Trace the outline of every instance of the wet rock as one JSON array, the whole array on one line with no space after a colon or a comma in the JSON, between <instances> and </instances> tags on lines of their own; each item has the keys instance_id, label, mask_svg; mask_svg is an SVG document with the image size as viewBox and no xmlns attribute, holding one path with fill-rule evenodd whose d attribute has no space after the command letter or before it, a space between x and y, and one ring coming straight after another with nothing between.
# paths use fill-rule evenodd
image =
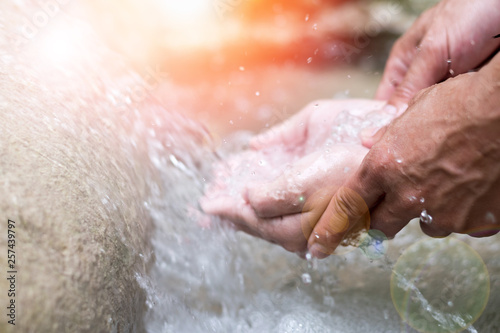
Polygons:
<instances>
[{"instance_id":1,"label":"wet rock","mask_svg":"<svg viewBox=\"0 0 500 333\"><path fill-rule=\"evenodd\" d=\"M149 185L156 181L155 171L143 161L149 156L146 142L152 107L145 106L146 101L131 99L130 88L141 83L116 56L90 37L91 44L86 43L85 26L75 20L66 20L64 14L49 16L37 2L25 1L17 5L10 2L0 4L0 190L1 248L0 265L3 269L7 264L7 219L15 221L16 317L15 326L7 324L4 313L0 322L0 332L144 332L145 293L137 279L146 273L152 258L149 238L152 230L151 218L147 206L151 189ZM44 58L42 49L57 24L67 24L67 30L75 33L71 39L75 41L76 55L66 59ZM47 14L47 25L41 26L34 15L39 12ZM25 33L28 26L38 26L37 34L29 38ZM7 280L2 277L0 285L3 294L8 289ZM8 299L2 295L0 302L1 308L6 309Z\"/></svg>"}]
</instances>

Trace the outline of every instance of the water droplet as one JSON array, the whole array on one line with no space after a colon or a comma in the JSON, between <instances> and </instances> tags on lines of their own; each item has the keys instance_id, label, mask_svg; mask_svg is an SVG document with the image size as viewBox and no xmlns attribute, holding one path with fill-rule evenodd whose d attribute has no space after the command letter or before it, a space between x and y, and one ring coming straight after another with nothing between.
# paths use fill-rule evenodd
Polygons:
<instances>
[{"instance_id":1,"label":"water droplet","mask_svg":"<svg viewBox=\"0 0 500 333\"><path fill-rule=\"evenodd\" d=\"M317 29L317 24L316 23L314 24L313 25L312 29L316 31Z\"/></svg>"},{"instance_id":2,"label":"water droplet","mask_svg":"<svg viewBox=\"0 0 500 333\"><path fill-rule=\"evenodd\" d=\"M259 160L259 165L263 166L262 165L264 164L263 160Z\"/></svg>"},{"instance_id":3,"label":"water droplet","mask_svg":"<svg viewBox=\"0 0 500 333\"><path fill-rule=\"evenodd\" d=\"M239 68L240 71L245 71L245 67L241 66Z\"/></svg>"},{"instance_id":4,"label":"water droplet","mask_svg":"<svg viewBox=\"0 0 500 333\"><path fill-rule=\"evenodd\" d=\"M451 301L448 301L447 304L450 308L451 307L455 304Z\"/></svg>"},{"instance_id":5,"label":"water droplet","mask_svg":"<svg viewBox=\"0 0 500 333\"><path fill-rule=\"evenodd\" d=\"M347 75L347 78L350 79L351 79L351 75Z\"/></svg>"},{"instance_id":6,"label":"water droplet","mask_svg":"<svg viewBox=\"0 0 500 333\"><path fill-rule=\"evenodd\" d=\"M378 259L382 257L387 253L388 247L387 236L382 232L376 229L372 229L367 232L360 242L359 245L360 250L371 260Z\"/></svg>"},{"instance_id":7,"label":"water droplet","mask_svg":"<svg viewBox=\"0 0 500 333\"><path fill-rule=\"evenodd\" d=\"M255 94L256 96L260 96L260 92L258 90Z\"/></svg>"},{"instance_id":8,"label":"water droplet","mask_svg":"<svg viewBox=\"0 0 500 333\"><path fill-rule=\"evenodd\" d=\"M311 57L310 56L307 60L307 62L309 65L312 61L314 59Z\"/></svg>"},{"instance_id":9,"label":"water droplet","mask_svg":"<svg viewBox=\"0 0 500 333\"><path fill-rule=\"evenodd\" d=\"M450 69L449 72L451 76L454 76L455 74L453 69Z\"/></svg>"},{"instance_id":10,"label":"water droplet","mask_svg":"<svg viewBox=\"0 0 500 333\"><path fill-rule=\"evenodd\" d=\"M400 159L396 159L396 161L399 165L400 164L404 161L403 160L399 158Z\"/></svg>"},{"instance_id":11,"label":"water droplet","mask_svg":"<svg viewBox=\"0 0 500 333\"><path fill-rule=\"evenodd\" d=\"M447 62L448 65L451 65L452 62L451 59L448 59Z\"/></svg>"},{"instance_id":12,"label":"water droplet","mask_svg":"<svg viewBox=\"0 0 500 333\"><path fill-rule=\"evenodd\" d=\"M229 121L230 125L233 125L234 124L232 120Z\"/></svg>"},{"instance_id":13,"label":"water droplet","mask_svg":"<svg viewBox=\"0 0 500 333\"><path fill-rule=\"evenodd\" d=\"M306 14L305 19L306 23L309 19L309 14Z\"/></svg>"},{"instance_id":14,"label":"water droplet","mask_svg":"<svg viewBox=\"0 0 500 333\"><path fill-rule=\"evenodd\" d=\"M423 198L420 198L420 202L423 203L425 203L425 198L421 197Z\"/></svg>"},{"instance_id":15,"label":"water droplet","mask_svg":"<svg viewBox=\"0 0 500 333\"><path fill-rule=\"evenodd\" d=\"M424 209L421 214L420 217L420 222L427 224L431 224L433 220L432 216L428 214L426 210Z\"/></svg>"},{"instance_id":16,"label":"water droplet","mask_svg":"<svg viewBox=\"0 0 500 333\"><path fill-rule=\"evenodd\" d=\"M487 222L491 224L495 224L496 223L496 219L495 216L492 212L487 212L486 216L485 218Z\"/></svg>"},{"instance_id":17,"label":"water droplet","mask_svg":"<svg viewBox=\"0 0 500 333\"><path fill-rule=\"evenodd\" d=\"M306 284L310 284L312 282L312 278L311 278L310 274L306 273L303 273L301 277L303 283Z\"/></svg>"}]
</instances>

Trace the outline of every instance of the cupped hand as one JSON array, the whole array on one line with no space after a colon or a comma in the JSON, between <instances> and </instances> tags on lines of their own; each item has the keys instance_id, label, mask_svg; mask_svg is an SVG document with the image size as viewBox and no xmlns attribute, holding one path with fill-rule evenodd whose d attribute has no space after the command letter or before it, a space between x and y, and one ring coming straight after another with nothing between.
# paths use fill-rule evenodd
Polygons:
<instances>
[{"instance_id":1,"label":"cupped hand","mask_svg":"<svg viewBox=\"0 0 500 333\"><path fill-rule=\"evenodd\" d=\"M377 93L377 98L383 100L389 100L389 104L394 106L401 111L405 109L408 102L415 94L421 90L455 75L462 74L474 69L484 63L500 45L500 40L492 37L500 33L500 8L498 0L483 0L479 1L461 0L443 0L434 7L422 14L413 25L395 44L390 54L382 80Z\"/></svg>"},{"instance_id":2,"label":"cupped hand","mask_svg":"<svg viewBox=\"0 0 500 333\"><path fill-rule=\"evenodd\" d=\"M320 101L312 103L287 121L252 139L250 143L252 149L238 154L216 166L212 183L206 189L205 196L201 201L202 208L206 213L219 216L232 222L237 229L278 244L290 251L301 253L307 249L307 241L314 226L310 221L317 221L331 198L347 177L355 171L368 150L361 145L358 135L361 128L381 126L389 122L394 115L381 113L382 102L362 100L349 100L347 101Z\"/></svg>"},{"instance_id":3,"label":"cupped hand","mask_svg":"<svg viewBox=\"0 0 500 333\"><path fill-rule=\"evenodd\" d=\"M338 245L348 231L361 221L371 220L371 228L380 230L392 238L413 218L421 216L421 226L423 231L431 236L442 237L454 232L480 236L492 235L498 231L500 226L500 100L500 54L492 62L476 73L464 74L424 90L417 94L404 114L389 125L380 140L372 147L359 168L336 193L314 228L314 237L310 237L308 245L312 254L318 257L328 256Z\"/></svg>"}]
</instances>

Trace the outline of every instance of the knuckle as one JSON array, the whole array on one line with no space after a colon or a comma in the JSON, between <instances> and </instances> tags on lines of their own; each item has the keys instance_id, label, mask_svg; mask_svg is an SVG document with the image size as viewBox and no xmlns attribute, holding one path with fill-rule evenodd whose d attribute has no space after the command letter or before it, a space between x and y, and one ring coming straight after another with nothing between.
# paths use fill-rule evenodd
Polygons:
<instances>
[{"instance_id":1,"label":"knuckle","mask_svg":"<svg viewBox=\"0 0 500 333\"><path fill-rule=\"evenodd\" d=\"M253 190L249 190L248 197L249 203L252 208L256 211L258 212L265 208L266 203L268 199L266 195L262 193L259 189L251 189Z\"/></svg>"},{"instance_id":2,"label":"knuckle","mask_svg":"<svg viewBox=\"0 0 500 333\"><path fill-rule=\"evenodd\" d=\"M386 174L388 169L389 169L394 165L395 161L394 155L388 147L384 144L380 145L380 144L373 147L369 154L367 156L366 161L367 167L367 171L368 175L382 176Z\"/></svg>"},{"instance_id":3,"label":"knuckle","mask_svg":"<svg viewBox=\"0 0 500 333\"><path fill-rule=\"evenodd\" d=\"M409 38L408 40L407 36L403 35L404 36L399 37L394 44L390 56L393 57L397 57L403 54L408 47L409 43Z\"/></svg>"},{"instance_id":4,"label":"knuckle","mask_svg":"<svg viewBox=\"0 0 500 333\"><path fill-rule=\"evenodd\" d=\"M428 37L427 36L425 40L422 44L422 50L424 55L429 56L440 55L442 52L442 48L441 44L437 43L434 38ZM431 36L433 35L432 33Z\"/></svg>"}]
</instances>

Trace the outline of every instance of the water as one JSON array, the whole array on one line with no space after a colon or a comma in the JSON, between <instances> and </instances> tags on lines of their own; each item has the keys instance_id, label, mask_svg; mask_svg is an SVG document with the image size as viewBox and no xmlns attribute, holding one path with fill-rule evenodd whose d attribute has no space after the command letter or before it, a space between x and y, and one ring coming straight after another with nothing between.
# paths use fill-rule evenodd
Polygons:
<instances>
[{"instance_id":1,"label":"water","mask_svg":"<svg viewBox=\"0 0 500 333\"><path fill-rule=\"evenodd\" d=\"M420 222L427 224L431 224L433 220L433 217L427 213L428 212L424 209L421 213L420 218Z\"/></svg>"},{"instance_id":2,"label":"water","mask_svg":"<svg viewBox=\"0 0 500 333\"><path fill-rule=\"evenodd\" d=\"M10 80L13 91L9 96L19 94L19 106L35 105L45 98L52 101L53 108L42 114L31 114L23 108L10 109L12 117L28 115L32 123L43 122L47 131L63 129L65 143L78 130L84 130L76 136L84 145L75 145L73 152L78 169L98 170L88 178L99 199L103 214L111 217L120 230L121 216L112 215L115 207L137 206L152 218L149 247L131 241L125 227L118 232L127 248L134 250L136 263L132 272L125 270L141 287L146 295L144 312L141 304L132 306L132 314L144 318L143 324L148 332L413 332L411 328L404 325L394 307L390 292L390 281L394 266L403 251L422 237L415 223L391 241L383 251L369 250L370 256L359 249L351 248L342 255L337 255L319 262L304 260L274 245L241 233L236 233L220 221L203 215L197 203L207 181L211 179L211 166L225 156L239 149L248 136L244 134L222 141L222 148L214 152L214 143L202 125L181 115L183 109L161 107L153 98L139 98L133 94L134 87L141 86L141 78L98 42L83 22L75 26L83 26L87 43L80 47L90 58L75 64L42 67L40 59L32 58L29 52L36 44L27 44L24 56L19 56L3 43L0 56L2 80ZM491 281L490 302L483 315L469 332L494 332L500 320L496 311L500 303L500 283L499 236L483 240L465 239L478 250L486 263ZM106 192L106 177L114 176L109 171L114 163L120 172L131 172L129 188L147 187L146 194L127 202L124 194ZM364 120L346 111L339 120L334 131L335 140L356 140L356 134ZM43 79L44 85L27 89L34 78ZM75 115L68 111L73 106L89 111ZM10 100L1 100L2 107L9 108ZM433 317L440 318L441 313L430 308ZM427 277L430 284L434 273L430 270ZM4 5L11 14L17 9ZM94 141L96 137L107 139L102 142ZM126 157L115 161L115 154ZM459 314L457 321L467 317ZM78 159L81 154L90 158Z\"/></svg>"}]
</instances>

